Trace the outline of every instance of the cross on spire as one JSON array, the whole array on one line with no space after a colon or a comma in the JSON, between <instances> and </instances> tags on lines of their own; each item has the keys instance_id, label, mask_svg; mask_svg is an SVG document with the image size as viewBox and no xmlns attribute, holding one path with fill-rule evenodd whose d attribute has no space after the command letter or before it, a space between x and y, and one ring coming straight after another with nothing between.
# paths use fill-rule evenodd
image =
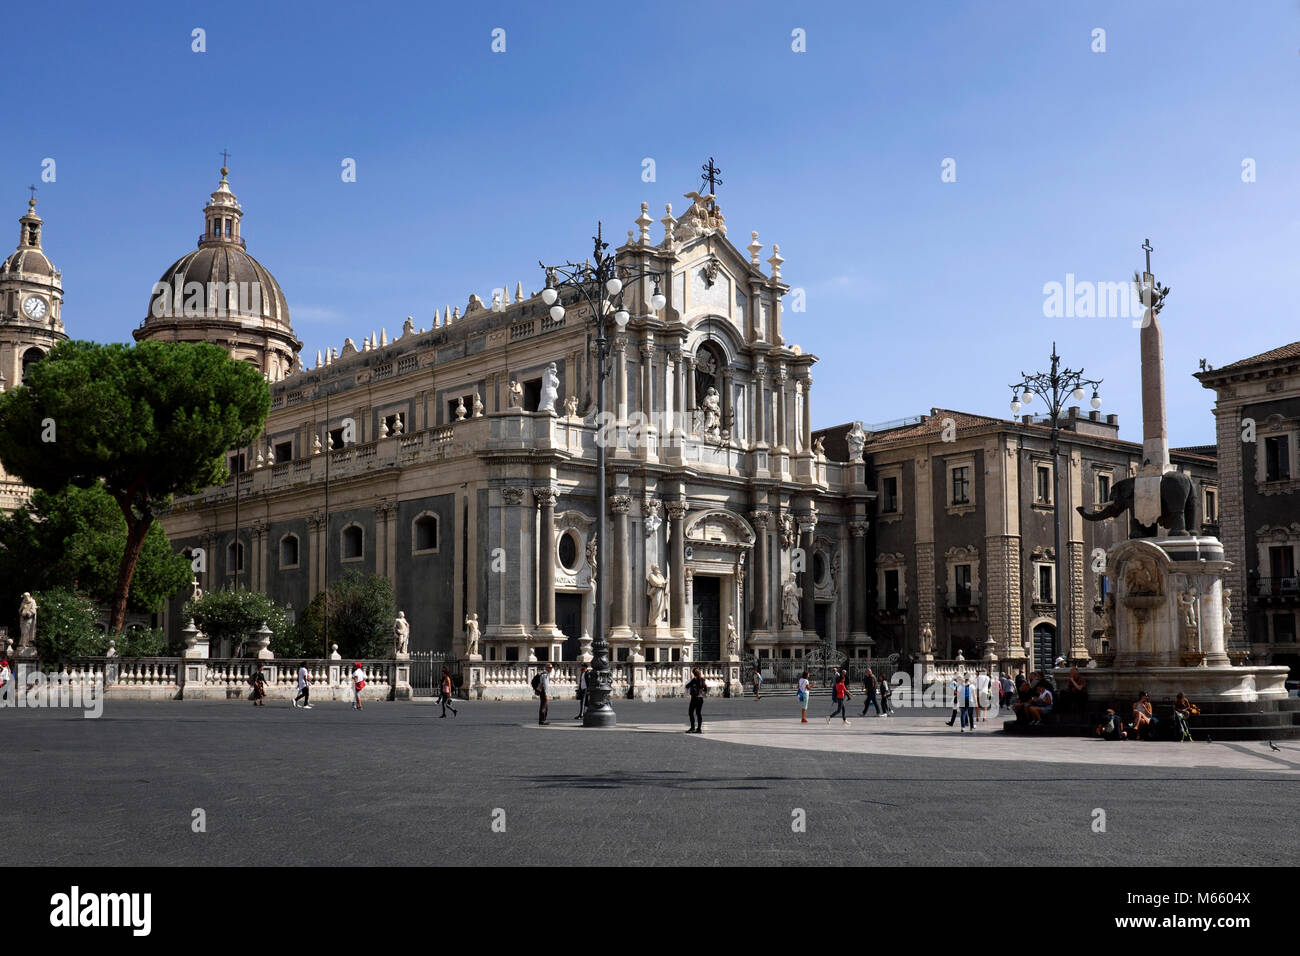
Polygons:
<instances>
[{"instance_id":1,"label":"cross on spire","mask_svg":"<svg viewBox=\"0 0 1300 956\"><path fill-rule=\"evenodd\" d=\"M228 160L229 154L227 149L223 149L221 154L223 158L223 163L221 171L224 178L228 173Z\"/></svg>"},{"instance_id":2,"label":"cross on spire","mask_svg":"<svg viewBox=\"0 0 1300 956\"><path fill-rule=\"evenodd\" d=\"M708 162L701 167L703 171L702 180L702 184L707 184L708 188L708 192L711 196L716 194L716 186L723 183L719 175L722 170L715 166L713 157L709 157Z\"/></svg>"},{"instance_id":3,"label":"cross on spire","mask_svg":"<svg viewBox=\"0 0 1300 956\"><path fill-rule=\"evenodd\" d=\"M1151 253L1153 249L1147 237L1141 247L1145 251L1146 257L1146 273L1151 275Z\"/></svg>"},{"instance_id":4,"label":"cross on spire","mask_svg":"<svg viewBox=\"0 0 1300 956\"><path fill-rule=\"evenodd\" d=\"M30 204L34 206L37 189L38 188L30 184L28 188L31 194Z\"/></svg>"}]
</instances>

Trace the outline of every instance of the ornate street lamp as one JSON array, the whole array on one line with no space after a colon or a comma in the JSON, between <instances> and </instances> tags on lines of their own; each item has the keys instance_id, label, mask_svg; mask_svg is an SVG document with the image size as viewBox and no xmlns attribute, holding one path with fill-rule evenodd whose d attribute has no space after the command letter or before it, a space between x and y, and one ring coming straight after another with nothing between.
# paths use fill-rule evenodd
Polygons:
<instances>
[{"instance_id":1,"label":"ornate street lamp","mask_svg":"<svg viewBox=\"0 0 1300 956\"><path fill-rule=\"evenodd\" d=\"M1060 425L1067 397L1079 402L1084 398L1086 386L1092 389L1090 403L1093 410L1100 408L1101 402L1098 392L1101 381L1084 378L1083 371L1060 368L1060 360L1054 341L1051 358L1051 369L1049 373L1022 374L1021 382L1010 386L1013 392L1010 408L1013 416L1037 396L1044 402L1051 424L1051 450L1053 477L1053 508L1055 563L1055 598L1057 623L1053 658L1064 656L1068 646L1065 641L1068 619L1068 604L1064 590L1064 568L1066 557L1062 550L1060 499L1059 441Z\"/></svg>"},{"instance_id":2,"label":"ornate street lamp","mask_svg":"<svg viewBox=\"0 0 1300 956\"><path fill-rule=\"evenodd\" d=\"M623 301L628 283L648 278L654 283L648 306L656 313L665 307L666 299L661 290L662 272L640 271L618 263L615 256L606 252L608 245L602 238L602 227L599 221L592 259L582 263L567 262L550 266L539 262L545 273L546 285L541 295L554 321L565 318L566 305L585 303L590 309L589 322L596 336L597 354L597 438L603 425L605 381L609 373L607 327L611 319L620 333L625 329L631 317ZM583 720L583 727L614 727L616 716L611 702L612 684L608 643L604 625L605 580L614 560L624 560L626 556L614 555L607 542L606 453L603 441L597 440L596 539L607 551L606 570L597 572L592 645L594 681Z\"/></svg>"}]
</instances>

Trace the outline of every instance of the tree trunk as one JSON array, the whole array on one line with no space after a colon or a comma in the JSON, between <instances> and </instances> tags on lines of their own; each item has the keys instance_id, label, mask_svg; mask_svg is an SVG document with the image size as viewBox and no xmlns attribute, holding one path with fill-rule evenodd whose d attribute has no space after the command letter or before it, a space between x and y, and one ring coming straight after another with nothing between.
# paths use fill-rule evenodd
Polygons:
<instances>
[{"instance_id":1,"label":"tree trunk","mask_svg":"<svg viewBox=\"0 0 1300 956\"><path fill-rule=\"evenodd\" d=\"M119 568L119 573L112 604L108 630L110 635L120 635L124 624L126 605L131 583L144 543L153 520L151 514L137 519L128 503L118 500L127 524L126 544Z\"/></svg>"}]
</instances>

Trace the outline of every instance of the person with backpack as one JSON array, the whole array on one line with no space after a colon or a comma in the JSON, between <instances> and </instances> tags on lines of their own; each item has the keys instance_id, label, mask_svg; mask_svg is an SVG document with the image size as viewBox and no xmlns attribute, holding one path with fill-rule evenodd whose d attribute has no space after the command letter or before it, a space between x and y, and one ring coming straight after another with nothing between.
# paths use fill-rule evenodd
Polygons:
<instances>
[{"instance_id":1,"label":"person with backpack","mask_svg":"<svg viewBox=\"0 0 1300 956\"><path fill-rule=\"evenodd\" d=\"M868 667L865 672L863 679L865 701L861 716L866 716L869 708L875 707L878 717L882 714L876 698L877 690L877 680L870 667Z\"/></svg>"},{"instance_id":2,"label":"person with backpack","mask_svg":"<svg viewBox=\"0 0 1300 956\"><path fill-rule=\"evenodd\" d=\"M890 716L891 709L889 703L889 699L892 693L889 683L889 679L882 677L879 682L879 689L880 711L882 717L886 717Z\"/></svg>"},{"instance_id":3,"label":"person with backpack","mask_svg":"<svg viewBox=\"0 0 1300 956\"><path fill-rule=\"evenodd\" d=\"M798 690L797 694L801 709L801 723L808 723L806 715L810 696L810 691L813 685L809 679L809 673L806 669L802 673L798 681Z\"/></svg>"},{"instance_id":4,"label":"person with backpack","mask_svg":"<svg viewBox=\"0 0 1300 956\"><path fill-rule=\"evenodd\" d=\"M365 674L360 662L354 662L354 669L351 676L352 687L354 695L354 699L352 703L352 708L358 710L363 709L360 696L361 692L365 687Z\"/></svg>"},{"instance_id":5,"label":"person with backpack","mask_svg":"<svg viewBox=\"0 0 1300 956\"><path fill-rule=\"evenodd\" d=\"M846 672L841 671L836 673L836 680L833 691L833 698L835 702L835 709L827 718L828 725L834 716L840 716L845 724L849 723L845 711L845 702L852 697L845 683Z\"/></svg>"},{"instance_id":6,"label":"person with backpack","mask_svg":"<svg viewBox=\"0 0 1300 956\"><path fill-rule=\"evenodd\" d=\"M573 719L583 720L589 694L589 679L591 672L588 664L584 662L581 667L576 694L577 700L579 704L579 713Z\"/></svg>"},{"instance_id":7,"label":"person with backpack","mask_svg":"<svg viewBox=\"0 0 1300 956\"><path fill-rule=\"evenodd\" d=\"M265 683L266 677L263 669L263 665L259 664L255 672L249 680L253 688L252 695L252 701L254 706L264 706L265 692Z\"/></svg>"},{"instance_id":8,"label":"person with backpack","mask_svg":"<svg viewBox=\"0 0 1300 956\"><path fill-rule=\"evenodd\" d=\"M951 693L952 701L952 710L949 721L946 722L949 727L953 726L959 716L960 710L958 700L958 684L955 677L949 681L947 686Z\"/></svg>"},{"instance_id":9,"label":"person with backpack","mask_svg":"<svg viewBox=\"0 0 1300 956\"><path fill-rule=\"evenodd\" d=\"M754 665L751 680L753 688L754 698L756 701L760 699L760 688L763 681L759 666Z\"/></svg>"},{"instance_id":10,"label":"person with backpack","mask_svg":"<svg viewBox=\"0 0 1300 956\"><path fill-rule=\"evenodd\" d=\"M457 715L457 711L452 704L452 679L448 668L443 665L440 682L440 702L442 710L440 717L445 719L448 708L452 711L453 716Z\"/></svg>"},{"instance_id":11,"label":"person with backpack","mask_svg":"<svg viewBox=\"0 0 1300 956\"><path fill-rule=\"evenodd\" d=\"M538 722L540 726L549 725L548 715L550 690L550 674L553 668L552 664L548 662L532 679L532 686L536 695L540 698L539 705L539 717Z\"/></svg>"}]
</instances>

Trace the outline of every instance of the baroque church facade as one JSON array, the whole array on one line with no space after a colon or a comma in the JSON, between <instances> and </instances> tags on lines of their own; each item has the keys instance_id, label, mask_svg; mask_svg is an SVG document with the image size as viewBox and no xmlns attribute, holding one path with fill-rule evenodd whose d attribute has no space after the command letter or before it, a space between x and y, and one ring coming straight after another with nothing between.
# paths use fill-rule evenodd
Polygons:
<instances>
[{"instance_id":1,"label":"baroque church facade","mask_svg":"<svg viewBox=\"0 0 1300 956\"><path fill-rule=\"evenodd\" d=\"M486 660L570 660L583 654L594 618L593 574L607 574L605 618L615 660L718 660L748 651L763 657L804 657L824 636L851 653L867 653L867 537L873 504L863 462L829 461L810 428L814 357L787 339L800 314L788 313L779 247L765 259L755 231L743 251L732 243L715 197L696 194L680 219L668 208L656 227L645 203L616 256L633 271L660 273L666 304L654 311L643 280L625 292L630 320L613 334L605 419L595 417L596 347L590 315L577 304L556 320L537 293L502 286L486 305L477 295L420 330L409 317L399 335L373 334L304 366L284 295L270 273L245 252L240 207L223 172L206 209L200 246L162 274L136 339L216 342L259 367L271 383L272 408L261 440L231 456L232 480L177 502L162 521L175 547L205 552L202 589L249 586L299 610L350 569L386 575L410 624L410 649L466 653L467 619L476 615ZM597 441L607 447L607 501L595 501ZM597 508L607 507L609 542L595 541ZM172 635L182 627L180 594L165 614Z\"/></svg>"}]
</instances>

